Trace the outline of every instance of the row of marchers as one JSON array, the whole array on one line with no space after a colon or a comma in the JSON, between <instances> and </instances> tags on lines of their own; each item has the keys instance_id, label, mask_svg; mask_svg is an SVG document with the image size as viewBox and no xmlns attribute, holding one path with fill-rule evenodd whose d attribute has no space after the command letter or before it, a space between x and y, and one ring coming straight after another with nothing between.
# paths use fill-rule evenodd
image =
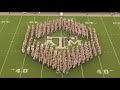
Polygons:
<instances>
[{"instance_id":1,"label":"row of marchers","mask_svg":"<svg viewBox=\"0 0 120 90\"><path fill-rule=\"evenodd\" d=\"M93 28L88 28L83 24L78 23L72 20L67 19L63 18L60 18L58 19L46 22L43 24L38 24L30 26L28 24L28 28L27 31L25 35L25 37L22 48L22 53L25 53L32 56L34 60L36 60L45 64L49 67L52 67L52 69L55 69L57 73L68 73L68 72L71 68L75 68L75 67L88 61L93 58L93 57L98 55L101 54L101 49L98 40L96 32L97 31ZM76 46L71 49L70 48L66 50L57 50L54 48L50 46L50 44L45 45L38 41L34 39L37 38L43 37L52 33L59 31L59 30L63 30L78 36L80 36L90 41L86 41L86 42L79 44L81 45Z\"/></svg>"}]
</instances>

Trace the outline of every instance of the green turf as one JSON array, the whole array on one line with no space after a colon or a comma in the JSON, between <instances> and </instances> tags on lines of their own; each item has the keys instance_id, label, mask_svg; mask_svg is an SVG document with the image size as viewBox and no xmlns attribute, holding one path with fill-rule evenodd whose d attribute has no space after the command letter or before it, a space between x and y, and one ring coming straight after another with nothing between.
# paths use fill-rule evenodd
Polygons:
<instances>
[{"instance_id":1,"label":"green turf","mask_svg":"<svg viewBox=\"0 0 120 90\"><path fill-rule=\"evenodd\" d=\"M0 16L0 63L0 77L3 78L84 78L104 78L102 77L109 78L115 78L120 77L120 63L119 65L120 59L120 47L119 49L120 43L120 23L119 25L115 24L112 23L115 22L120 22L120 18L118 17L113 18L113 17L90 17L74 16L76 17L70 16L65 16L65 18L72 18L76 20L76 21L84 24L89 21L92 22L94 23L92 24L86 24L88 28L89 27L91 26L91 27L95 28L98 35L99 42L101 46L102 51L102 55L98 57L98 56L94 58L88 62L80 66L70 70L68 74L56 74L56 71L49 68L45 65L44 67L42 64L43 63L37 63L39 62L33 60L29 55L22 54L21 49L24 38L27 28L28 22L31 21L43 22L48 20L52 20L60 17L56 16L14 16L10 15L12 16ZM14 71L17 69L28 69L28 73L17 73ZM114 70L107 73L103 72L100 74L97 73L97 70ZM61 31L50 35L51 36L60 36ZM6 21L7 17L8 17L8 21L10 21L10 23L1 23L1 21ZM46 38L47 37L44 37L38 40L44 42ZM63 32L62 30L62 35L65 36L68 34L67 32ZM57 43L59 42L57 40L52 40ZM13 39L13 42L10 41ZM11 70L11 69L15 69L15 70ZM79 39L81 39L80 36ZM112 43L110 42L111 40L112 42ZM20 20L21 18L21 22ZM102 21L103 19L103 23ZM105 27L104 25L105 23Z\"/></svg>"}]
</instances>

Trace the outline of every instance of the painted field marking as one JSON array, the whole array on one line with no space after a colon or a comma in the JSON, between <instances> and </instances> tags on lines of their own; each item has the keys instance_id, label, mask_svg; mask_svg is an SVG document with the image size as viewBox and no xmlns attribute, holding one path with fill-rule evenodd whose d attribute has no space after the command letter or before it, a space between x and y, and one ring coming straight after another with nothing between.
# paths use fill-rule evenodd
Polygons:
<instances>
[{"instance_id":1,"label":"painted field marking","mask_svg":"<svg viewBox=\"0 0 120 90\"><path fill-rule=\"evenodd\" d=\"M2 68L0 70L0 77L2 72L2 71L6 62L10 49L13 43L14 42L12 42L11 42L8 50L6 56L2 65ZM14 40L16 34L20 23L22 18L22 16L21 16L18 24L16 30L12 39L12 41Z\"/></svg>"},{"instance_id":2,"label":"painted field marking","mask_svg":"<svg viewBox=\"0 0 120 90\"><path fill-rule=\"evenodd\" d=\"M112 16L115 22L117 22L117 21L114 16ZM120 27L117 23L117 25L119 29L117 30L120 30ZM120 22L119 23L120 25Z\"/></svg>"},{"instance_id":3,"label":"painted field marking","mask_svg":"<svg viewBox=\"0 0 120 90\"><path fill-rule=\"evenodd\" d=\"M5 22L0 30L0 34L1 33L6 23ZM8 16L5 21L7 21L9 17L10 16Z\"/></svg>"},{"instance_id":4,"label":"painted field marking","mask_svg":"<svg viewBox=\"0 0 120 90\"><path fill-rule=\"evenodd\" d=\"M8 21L4 20L6 21L1 21L1 23L10 23L10 21Z\"/></svg>"},{"instance_id":5,"label":"painted field marking","mask_svg":"<svg viewBox=\"0 0 120 90\"><path fill-rule=\"evenodd\" d=\"M117 21L114 16L112 16L115 21L116 23ZM117 24L117 25L120 31L120 25L119 27L120 24Z\"/></svg>"},{"instance_id":6,"label":"painted field marking","mask_svg":"<svg viewBox=\"0 0 120 90\"><path fill-rule=\"evenodd\" d=\"M101 70L103 71L103 66L101 62L99 55L98 58ZM104 78L105 78L104 73L102 73L103 77ZM87 16L88 21L89 21L89 17ZM89 26L91 27L90 23Z\"/></svg>"},{"instance_id":7,"label":"painted field marking","mask_svg":"<svg viewBox=\"0 0 120 90\"><path fill-rule=\"evenodd\" d=\"M100 17L104 27L106 31L108 37L111 45L115 54L116 57L119 65L120 65L120 61L118 57L114 47L111 39L106 27L104 22L102 18L103 17Z\"/></svg>"},{"instance_id":8,"label":"painted field marking","mask_svg":"<svg viewBox=\"0 0 120 90\"><path fill-rule=\"evenodd\" d=\"M15 69L10 69L16 73L22 73L20 72L24 73L28 73L28 69L22 69L19 68Z\"/></svg>"},{"instance_id":9,"label":"painted field marking","mask_svg":"<svg viewBox=\"0 0 120 90\"><path fill-rule=\"evenodd\" d=\"M26 57L26 53L23 60L23 62L21 70L23 70ZM22 74L22 73L21 71L19 78L21 78Z\"/></svg>"},{"instance_id":10,"label":"painted field marking","mask_svg":"<svg viewBox=\"0 0 120 90\"><path fill-rule=\"evenodd\" d=\"M98 69L96 72L96 73L101 74L103 73L107 75L114 71L114 70L109 69L111 70L107 69L103 69L105 70Z\"/></svg>"},{"instance_id":11,"label":"painted field marking","mask_svg":"<svg viewBox=\"0 0 120 90\"><path fill-rule=\"evenodd\" d=\"M82 77L85 78L83 69L82 64L81 65Z\"/></svg>"}]
</instances>

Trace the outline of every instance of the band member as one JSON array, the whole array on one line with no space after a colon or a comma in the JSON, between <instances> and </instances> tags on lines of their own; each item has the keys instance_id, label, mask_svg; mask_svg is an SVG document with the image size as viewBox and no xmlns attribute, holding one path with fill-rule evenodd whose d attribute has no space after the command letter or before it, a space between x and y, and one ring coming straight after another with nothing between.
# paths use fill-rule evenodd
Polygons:
<instances>
[{"instance_id":1,"label":"band member","mask_svg":"<svg viewBox=\"0 0 120 90\"><path fill-rule=\"evenodd\" d=\"M34 55L33 57L34 61L36 59L38 59L39 55L39 49L40 45L39 47L39 41L38 41L36 46L35 49Z\"/></svg>"},{"instance_id":2,"label":"band member","mask_svg":"<svg viewBox=\"0 0 120 90\"><path fill-rule=\"evenodd\" d=\"M91 28L89 28L90 38L91 43L91 47L93 52L92 52L94 56L97 56L97 52L94 44L93 38L93 34Z\"/></svg>"},{"instance_id":3,"label":"band member","mask_svg":"<svg viewBox=\"0 0 120 90\"><path fill-rule=\"evenodd\" d=\"M75 50L74 52L75 48L74 50L75 47L72 47L71 56L71 57L73 68L75 68L75 58L76 60L75 54Z\"/></svg>"},{"instance_id":4,"label":"band member","mask_svg":"<svg viewBox=\"0 0 120 90\"><path fill-rule=\"evenodd\" d=\"M66 56L66 51L65 49L62 53L62 60L63 64L62 62L63 66L63 71L61 72L65 73L66 69L67 69L66 64L67 66L66 61L67 61Z\"/></svg>"},{"instance_id":5,"label":"band member","mask_svg":"<svg viewBox=\"0 0 120 90\"><path fill-rule=\"evenodd\" d=\"M83 36L86 37L86 30L87 30L85 25L83 25L83 29L84 27L83 31L84 29Z\"/></svg>"},{"instance_id":6,"label":"band member","mask_svg":"<svg viewBox=\"0 0 120 90\"><path fill-rule=\"evenodd\" d=\"M44 51L45 45L41 44L40 49L39 58L39 62L42 62L44 65L43 57L44 59Z\"/></svg>"},{"instance_id":7,"label":"band member","mask_svg":"<svg viewBox=\"0 0 120 90\"><path fill-rule=\"evenodd\" d=\"M50 55L51 57L50 45L48 43L49 47L47 51L47 65L49 68L50 64L50 58L51 60Z\"/></svg>"},{"instance_id":8,"label":"band member","mask_svg":"<svg viewBox=\"0 0 120 90\"><path fill-rule=\"evenodd\" d=\"M55 21L55 26L54 24L55 33L58 29L58 28L56 20Z\"/></svg>"},{"instance_id":9,"label":"band member","mask_svg":"<svg viewBox=\"0 0 120 90\"><path fill-rule=\"evenodd\" d=\"M91 45L89 40L88 42L88 46L90 57L91 60L93 57Z\"/></svg>"},{"instance_id":10,"label":"band member","mask_svg":"<svg viewBox=\"0 0 120 90\"><path fill-rule=\"evenodd\" d=\"M85 29L87 40L89 39L88 30L87 26Z\"/></svg>"},{"instance_id":11,"label":"band member","mask_svg":"<svg viewBox=\"0 0 120 90\"><path fill-rule=\"evenodd\" d=\"M38 37L38 36L39 24L37 23L35 31L35 37L39 38Z\"/></svg>"},{"instance_id":12,"label":"band member","mask_svg":"<svg viewBox=\"0 0 120 90\"><path fill-rule=\"evenodd\" d=\"M56 72L59 73L60 73L60 65L61 55L61 51L58 51L57 60L57 67Z\"/></svg>"},{"instance_id":13,"label":"band member","mask_svg":"<svg viewBox=\"0 0 120 90\"><path fill-rule=\"evenodd\" d=\"M85 35L85 29L83 24L81 24L81 27L82 31L81 29L82 33L82 34L83 39Z\"/></svg>"},{"instance_id":14,"label":"band member","mask_svg":"<svg viewBox=\"0 0 120 90\"><path fill-rule=\"evenodd\" d=\"M27 49L27 53L29 56L30 52L31 46L30 48L32 41L32 37L30 37L28 41Z\"/></svg>"},{"instance_id":15,"label":"band member","mask_svg":"<svg viewBox=\"0 0 120 90\"><path fill-rule=\"evenodd\" d=\"M72 29L72 33L75 34L75 26L74 28L75 22L73 21L71 27Z\"/></svg>"},{"instance_id":16,"label":"band member","mask_svg":"<svg viewBox=\"0 0 120 90\"><path fill-rule=\"evenodd\" d=\"M75 34L78 35L78 27L77 29L78 25L76 21L74 26L75 32Z\"/></svg>"},{"instance_id":17,"label":"band member","mask_svg":"<svg viewBox=\"0 0 120 90\"><path fill-rule=\"evenodd\" d=\"M54 53L55 53L54 56L55 54L54 58L55 56L54 60L55 66L55 70L57 67L57 50L55 48Z\"/></svg>"},{"instance_id":18,"label":"band member","mask_svg":"<svg viewBox=\"0 0 120 90\"><path fill-rule=\"evenodd\" d=\"M76 61L77 63L75 64L78 64L79 60L79 46L77 46L75 50Z\"/></svg>"},{"instance_id":19,"label":"band member","mask_svg":"<svg viewBox=\"0 0 120 90\"><path fill-rule=\"evenodd\" d=\"M38 34L38 38L43 36L43 27L42 22L39 26Z\"/></svg>"},{"instance_id":20,"label":"band member","mask_svg":"<svg viewBox=\"0 0 120 90\"><path fill-rule=\"evenodd\" d=\"M52 64L52 68L55 69L56 67L56 61L57 51L56 48L53 52L53 58L52 62L54 62Z\"/></svg>"},{"instance_id":21,"label":"band member","mask_svg":"<svg viewBox=\"0 0 120 90\"><path fill-rule=\"evenodd\" d=\"M67 55L68 65L68 69L69 71L72 66L71 58L71 54L70 49L67 49Z\"/></svg>"},{"instance_id":22,"label":"band member","mask_svg":"<svg viewBox=\"0 0 120 90\"><path fill-rule=\"evenodd\" d=\"M50 54L49 59L50 57L49 61L50 59L50 66L52 66L53 60L53 49L54 48L50 47L50 52L49 50Z\"/></svg>"},{"instance_id":23,"label":"band member","mask_svg":"<svg viewBox=\"0 0 120 90\"><path fill-rule=\"evenodd\" d=\"M48 22L47 27L47 31L46 29L47 33L45 34L49 35L50 33L50 24Z\"/></svg>"},{"instance_id":24,"label":"band member","mask_svg":"<svg viewBox=\"0 0 120 90\"><path fill-rule=\"evenodd\" d=\"M60 31L61 27L61 19L58 19L58 28Z\"/></svg>"},{"instance_id":25,"label":"band member","mask_svg":"<svg viewBox=\"0 0 120 90\"><path fill-rule=\"evenodd\" d=\"M43 36L46 35L46 21L45 24L43 26Z\"/></svg>"},{"instance_id":26,"label":"band member","mask_svg":"<svg viewBox=\"0 0 120 90\"><path fill-rule=\"evenodd\" d=\"M59 59L60 72L62 72L63 69L63 60L62 60L62 54L60 54L60 56L59 57L60 59ZM61 53L61 52L60 52Z\"/></svg>"},{"instance_id":27,"label":"band member","mask_svg":"<svg viewBox=\"0 0 120 90\"><path fill-rule=\"evenodd\" d=\"M44 45L43 50L43 64L46 64L47 60L46 55L48 47L48 45Z\"/></svg>"},{"instance_id":28,"label":"band member","mask_svg":"<svg viewBox=\"0 0 120 90\"><path fill-rule=\"evenodd\" d=\"M26 49L25 51L28 41L27 43L30 33L30 26L28 24L27 32L26 32L24 41L22 47L22 53L25 53Z\"/></svg>"},{"instance_id":29,"label":"band member","mask_svg":"<svg viewBox=\"0 0 120 90\"><path fill-rule=\"evenodd\" d=\"M93 35L95 44L98 54L101 54L101 48L99 44L96 32L95 28L93 28Z\"/></svg>"},{"instance_id":30,"label":"band member","mask_svg":"<svg viewBox=\"0 0 120 90\"><path fill-rule=\"evenodd\" d=\"M81 43L80 47L81 59L82 61L81 62L82 64L85 63L85 58L86 60L84 53L83 43L82 45Z\"/></svg>"},{"instance_id":31,"label":"band member","mask_svg":"<svg viewBox=\"0 0 120 90\"><path fill-rule=\"evenodd\" d=\"M79 22L77 27L78 29L78 36L81 36L82 32L81 27Z\"/></svg>"},{"instance_id":32,"label":"band member","mask_svg":"<svg viewBox=\"0 0 120 90\"><path fill-rule=\"evenodd\" d=\"M33 23L31 33L31 37L34 37L35 32L35 28Z\"/></svg>"},{"instance_id":33,"label":"band member","mask_svg":"<svg viewBox=\"0 0 120 90\"><path fill-rule=\"evenodd\" d=\"M86 59L86 61L88 61L90 56L87 43L86 41L83 45L85 55Z\"/></svg>"}]
</instances>

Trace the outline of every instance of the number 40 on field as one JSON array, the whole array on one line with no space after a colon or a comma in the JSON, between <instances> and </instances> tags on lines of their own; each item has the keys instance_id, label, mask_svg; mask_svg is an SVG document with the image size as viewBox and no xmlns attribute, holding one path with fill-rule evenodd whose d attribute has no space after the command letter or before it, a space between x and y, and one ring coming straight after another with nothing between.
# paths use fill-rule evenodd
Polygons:
<instances>
[{"instance_id":1,"label":"number 40 on field","mask_svg":"<svg viewBox=\"0 0 120 90\"><path fill-rule=\"evenodd\" d=\"M16 72L17 73L28 73L28 69L10 69Z\"/></svg>"},{"instance_id":2,"label":"number 40 on field","mask_svg":"<svg viewBox=\"0 0 120 90\"><path fill-rule=\"evenodd\" d=\"M96 72L96 73L101 74L108 74L112 71L114 70L103 69L105 70L98 69Z\"/></svg>"}]
</instances>

